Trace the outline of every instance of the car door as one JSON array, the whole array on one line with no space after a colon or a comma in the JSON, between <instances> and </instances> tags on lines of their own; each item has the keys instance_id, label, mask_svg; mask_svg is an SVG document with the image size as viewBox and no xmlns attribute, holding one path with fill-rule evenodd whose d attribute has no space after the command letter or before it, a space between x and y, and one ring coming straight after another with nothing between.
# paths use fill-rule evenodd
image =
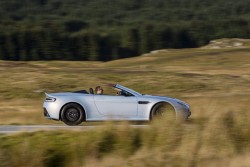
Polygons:
<instances>
[{"instance_id":1,"label":"car door","mask_svg":"<svg viewBox=\"0 0 250 167\"><path fill-rule=\"evenodd\" d=\"M135 96L121 96L103 95L94 95L94 98L95 104L99 112L104 115L109 116L133 116L137 115L137 108L138 104L137 99Z\"/></svg>"}]
</instances>

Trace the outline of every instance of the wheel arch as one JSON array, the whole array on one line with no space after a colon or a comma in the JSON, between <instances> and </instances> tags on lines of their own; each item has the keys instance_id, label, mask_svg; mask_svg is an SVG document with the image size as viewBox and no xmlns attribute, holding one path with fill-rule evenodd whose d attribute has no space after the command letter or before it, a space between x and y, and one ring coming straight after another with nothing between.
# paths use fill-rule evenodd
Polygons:
<instances>
[{"instance_id":1,"label":"wheel arch","mask_svg":"<svg viewBox=\"0 0 250 167\"><path fill-rule=\"evenodd\" d=\"M172 106L174 109L176 114L176 108L175 107L171 102L167 101L160 101L156 103L151 107L149 115L149 120L152 120L152 112L156 105L157 106L159 104L164 103L168 104Z\"/></svg>"},{"instance_id":2,"label":"wheel arch","mask_svg":"<svg viewBox=\"0 0 250 167\"><path fill-rule=\"evenodd\" d=\"M83 111L84 116L84 120L82 121L86 121L86 116L87 118L86 111L82 105L76 102L67 102L69 103L65 103L61 108L59 114L59 120L62 120L61 115L61 113L64 107L69 104L75 104L80 106Z\"/></svg>"}]
</instances>

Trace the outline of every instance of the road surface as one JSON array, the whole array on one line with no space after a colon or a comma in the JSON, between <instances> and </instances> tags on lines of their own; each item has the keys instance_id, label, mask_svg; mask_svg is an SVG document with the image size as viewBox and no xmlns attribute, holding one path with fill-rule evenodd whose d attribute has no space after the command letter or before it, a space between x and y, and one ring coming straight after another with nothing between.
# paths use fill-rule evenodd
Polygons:
<instances>
[{"instance_id":1,"label":"road surface","mask_svg":"<svg viewBox=\"0 0 250 167\"><path fill-rule=\"evenodd\" d=\"M52 130L75 130L73 131L80 130L89 130L95 128L102 127L101 125L95 126L75 126L57 125L0 125L0 134L9 134L21 132L31 132L45 130L47 131ZM129 125L134 128L140 128L145 127L148 125ZM117 126L119 126L118 124Z\"/></svg>"}]
</instances>

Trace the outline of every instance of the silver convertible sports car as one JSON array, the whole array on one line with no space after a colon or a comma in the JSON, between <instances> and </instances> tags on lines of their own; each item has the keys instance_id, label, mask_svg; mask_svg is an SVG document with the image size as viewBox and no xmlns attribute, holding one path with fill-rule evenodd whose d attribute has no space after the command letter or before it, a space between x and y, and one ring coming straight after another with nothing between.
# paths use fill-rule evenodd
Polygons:
<instances>
[{"instance_id":1,"label":"silver convertible sports car","mask_svg":"<svg viewBox=\"0 0 250 167\"><path fill-rule=\"evenodd\" d=\"M46 98L43 105L44 111L44 116L50 119L63 121L66 125L77 125L85 121L94 121L117 120L140 121L148 121L157 117L163 117L168 115L168 113L173 113L175 118L187 120L191 114L190 109L188 104L180 100L174 98L141 94L133 90L118 84L112 84L111 87L116 90L117 93L112 95L104 94L95 94L92 88L89 89L89 92L85 90L78 91L74 92L56 93L46 94Z\"/></svg>"}]
</instances>

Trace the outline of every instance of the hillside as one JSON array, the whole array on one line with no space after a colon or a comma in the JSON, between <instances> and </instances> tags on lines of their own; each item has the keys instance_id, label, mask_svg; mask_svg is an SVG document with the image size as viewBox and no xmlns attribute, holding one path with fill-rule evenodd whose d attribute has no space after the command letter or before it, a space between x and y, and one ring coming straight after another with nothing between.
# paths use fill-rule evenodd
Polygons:
<instances>
[{"instance_id":1,"label":"hillside","mask_svg":"<svg viewBox=\"0 0 250 167\"><path fill-rule=\"evenodd\" d=\"M62 1L58 0L27 0L23 1L15 0L2 0L0 3L0 59L7 60L96 60L107 61L120 58L134 57L154 50L170 48L191 48L207 44L211 40L221 38L250 38L249 34L250 24L250 2L247 0L235 1L219 0L215 2L211 0L164 0L156 0L152 1L148 0L141 0L137 1L131 0L126 1L120 0L66 0Z\"/></svg>"},{"instance_id":2,"label":"hillside","mask_svg":"<svg viewBox=\"0 0 250 167\"><path fill-rule=\"evenodd\" d=\"M192 115L188 122L181 124L168 119L151 122L146 128L131 128L130 123L122 122L95 123L98 127L88 131L45 131L25 133L13 135L0 135L0 166L24 167L29 166L55 166L64 167L69 166L73 167L86 166L127 166L138 167L165 166L196 167L203 166L210 167L219 166L240 167L249 166L250 145L249 141L250 135L250 113L248 112L250 95L250 57L249 53L250 48L246 46L215 49L211 48L181 49L172 49L156 51L142 56L107 62L89 61L85 62L73 61L32 61L28 62L0 61L0 106L0 124L62 124L62 122L43 119L42 103L45 97L43 91L52 92L80 90L108 83L119 83L143 93L169 96L179 98L189 103L191 107ZM82 123L84 127L94 123Z\"/></svg>"},{"instance_id":3,"label":"hillside","mask_svg":"<svg viewBox=\"0 0 250 167\"><path fill-rule=\"evenodd\" d=\"M105 83L119 83L145 94L154 94L177 97L186 100L192 104L193 102L193 107L198 107L196 103L198 99L198 104L204 103L203 99L214 101L223 98L233 101L236 96L239 99L249 98L250 60L249 56L250 47L243 48L209 49L200 48L192 49L172 49L155 52L137 57L118 60L107 62L93 62L47 61L20 62L0 61L1 78L0 97L1 100L0 119L1 124L19 124L26 123L30 124L43 123L55 123L41 118L42 108L36 108L42 104L44 97L44 91L49 92L54 92L71 91L84 89L88 89L97 85L105 85ZM194 113L200 113L199 109L194 109ZM26 115L30 115L28 120L24 119ZM16 111L15 117L9 116Z\"/></svg>"}]
</instances>

